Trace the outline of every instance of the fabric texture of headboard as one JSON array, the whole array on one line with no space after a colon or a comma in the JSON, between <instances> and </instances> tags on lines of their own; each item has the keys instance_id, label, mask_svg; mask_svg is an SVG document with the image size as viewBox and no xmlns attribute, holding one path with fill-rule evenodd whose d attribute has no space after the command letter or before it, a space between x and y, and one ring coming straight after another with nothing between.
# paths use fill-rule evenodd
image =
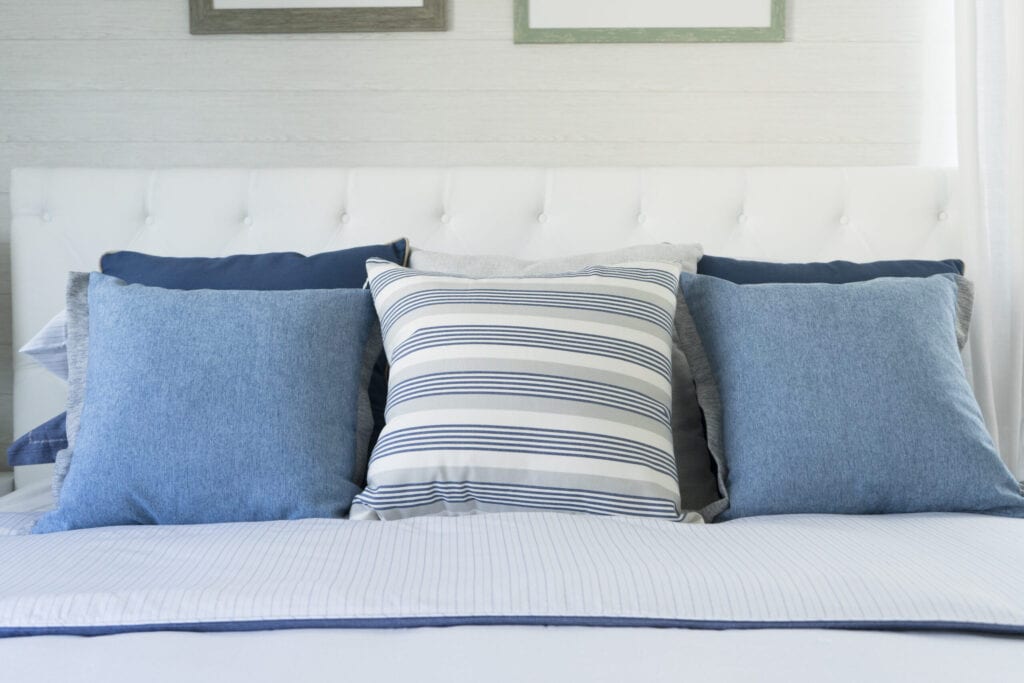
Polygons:
<instances>
[{"instance_id":1,"label":"fabric texture of headboard","mask_svg":"<svg viewBox=\"0 0 1024 683\"><path fill-rule=\"evenodd\" d=\"M408 237L413 247L462 253L496 253L525 258L551 257L658 241L701 242L709 254L788 261L963 257L964 232L954 195L955 170L917 167L855 168L502 168L481 168L97 169L16 169L12 181L13 346L16 350L61 308L67 271L95 269L102 252L129 248L164 255L221 255L275 251L317 252ZM14 363L14 428L17 435L62 410L65 386L27 358L16 356Z\"/></svg>"}]
</instances>

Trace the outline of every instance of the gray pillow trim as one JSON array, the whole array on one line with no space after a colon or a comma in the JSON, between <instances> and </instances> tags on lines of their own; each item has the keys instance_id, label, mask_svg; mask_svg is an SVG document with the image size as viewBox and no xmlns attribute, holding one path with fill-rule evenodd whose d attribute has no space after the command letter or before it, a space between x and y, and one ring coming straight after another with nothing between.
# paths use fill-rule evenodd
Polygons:
<instances>
[{"instance_id":1,"label":"gray pillow trim","mask_svg":"<svg viewBox=\"0 0 1024 683\"><path fill-rule=\"evenodd\" d=\"M66 428L68 443L68 448L58 452L55 463L52 487L54 497L57 501L64 481L70 467L81 418L84 401L88 354L88 332L89 322L88 299L89 273L71 272L68 277L66 289L66 302L67 316L66 320L68 375L68 384L66 406L67 415Z\"/></svg>"},{"instance_id":2,"label":"gray pillow trim","mask_svg":"<svg viewBox=\"0 0 1024 683\"><path fill-rule=\"evenodd\" d=\"M719 392L706 353L682 291L678 291L677 317L675 326L679 335L679 342L687 359L696 386L697 402L704 416L708 448L717 468L717 479L722 498L711 503L697 512L708 522L729 507L729 497L726 484L727 471L722 442L722 406Z\"/></svg>"},{"instance_id":3,"label":"gray pillow trim","mask_svg":"<svg viewBox=\"0 0 1024 683\"><path fill-rule=\"evenodd\" d=\"M708 447L705 424L690 424L694 417L703 421L703 414L697 394L690 362L680 341L679 322L690 317L681 288L677 293L677 302L673 330L672 353L673 378L672 387L672 417L673 447L676 458L680 491L684 509L699 512L723 498L723 490L712 471L714 459ZM694 472L698 467L702 473Z\"/></svg>"},{"instance_id":4,"label":"gray pillow trim","mask_svg":"<svg viewBox=\"0 0 1024 683\"><path fill-rule=\"evenodd\" d=\"M375 426L375 422L368 391L364 389L360 394L357 409L357 417L355 437L355 468L353 474L353 482L361 487L365 487L370 449L369 445ZM360 387L369 388L370 379L377 361L383 350L383 342L379 322L374 322L365 343L360 380Z\"/></svg>"},{"instance_id":5,"label":"gray pillow trim","mask_svg":"<svg viewBox=\"0 0 1024 683\"><path fill-rule=\"evenodd\" d=\"M956 331L958 346L962 350L968 341L974 302L974 283L963 276L954 276L957 287L956 314Z\"/></svg>"},{"instance_id":6,"label":"gray pillow trim","mask_svg":"<svg viewBox=\"0 0 1024 683\"><path fill-rule=\"evenodd\" d=\"M53 477L51 481L51 492L54 500L59 501L60 492L70 467L71 452L70 448L66 448L57 452L54 464Z\"/></svg>"}]
</instances>

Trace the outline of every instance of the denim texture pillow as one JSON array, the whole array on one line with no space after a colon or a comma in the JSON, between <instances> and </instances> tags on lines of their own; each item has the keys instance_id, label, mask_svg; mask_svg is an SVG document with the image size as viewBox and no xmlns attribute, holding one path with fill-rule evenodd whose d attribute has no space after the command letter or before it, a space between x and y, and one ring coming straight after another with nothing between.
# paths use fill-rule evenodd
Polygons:
<instances>
[{"instance_id":1,"label":"denim texture pillow","mask_svg":"<svg viewBox=\"0 0 1024 683\"><path fill-rule=\"evenodd\" d=\"M366 281L365 260L373 256L404 265L408 257L408 241L403 239L393 243L354 248L305 256L297 253L273 253L212 258L164 257L129 251L109 252L101 258L101 271L130 283L184 290L199 289L281 290L310 289L361 288ZM66 326L66 311L61 311L18 351L33 359L59 378L69 381L69 368ZM370 390L376 425L373 439L383 425L383 414L386 397L386 362L382 355L371 383ZM40 451L34 457L41 458L39 464L56 462L56 450L46 456ZM35 429L41 429L53 422L54 418Z\"/></svg>"},{"instance_id":2,"label":"denim texture pillow","mask_svg":"<svg viewBox=\"0 0 1024 683\"><path fill-rule=\"evenodd\" d=\"M7 451L8 462L10 466L18 466L54 463L59 450L67 448L66 425L66 413L62 413L33 429L13 442Z\"/></svg>"},{"instance_id":3,"label":"denim texture pillow","mask_svg":"<svg viewBox=\"0 0 1024 683\"><path fill-rule=\"evenodd\" d=\"M89 351L85 397L73 458L56 510L39 520L35 532L130 524L182 524L341 516L358 490L372 423L365 389L382 345L369 291L361 290L236 291L180 291L133 285L97 273L89 276Z\"/></svg>"},{"instance_id":4,"label":"denim texture pillow","mask_svg":"<svg viewBox=\"0 0 1024 683\"><path fill-rule=\"evenodd\" d=\"M391 243L356 247L310 255L288 252L230 256L214 258L192 257L164 257L128 251L109 252L101 257L101 271L130 283L173 289L283 290L361 288L366 284L365 262L372 257L406 266L409 253L408 239L401 239ZM372 442L383 427L387 388L387 359L381 354L369 388L375 423Z\"/></svg>"},{"instance_id":5,"label":"denim texture pillow","mask_svg":"<svg viewBox=\"0 0 1024 683\"><path fill-rule=\"evenodd\" d=\"M688 314L677 308L672 355L672 422L673 444L683 509L700 511L704 518L710 520L726 506L725 486L718 474L724 470L710 453L706 440L704 420L687 358L679 342L678 329ZM683 272L694 273L703 248L693 244L648 244L632 246L606 252L577 255L536 261L526 261L499 255L460 255L414 249L410 253L410 266L419 270L462 275L481 278L546 275L575 270L594 265L611 265L632 261L667 261L680 264ZM683 307L685 303L680 295L676 306Z\"/></svg>"},{"instance_id":6,"label":"denim texture pillow","mask_svg":"<svg viewBox=\"0 0 1024 683\"><path fill-rule=\"evenodd\" d=\"M721 424L709 422L709 438L720 441L726 459L730 506L721 519L770 514L803 513L843 513L976 512L1024 517L1024 500L1019 486L998 456L965 375L957 343L957 318L970 314L970 282L951 274L920 278L883 278L852 284L782 284L738 285L713 277L683 274L680 278L685 299L709 360L706 368L694 367L698 384L716 383L721 402Z\"/></svg>"},{"instance_id":7,"label":"denim texture pillow","mask_svg":"<svg viewBox=\"0 0 1024 683\"><path fill-rule=\"evenodd\" d=\"M671 432L671 342L680 268L677 264L644 262L588 268L552 276L480 279L413 271L379 261L370 261L370 284L392 366L387 424L371 455L366 488L353 503L351 514L354 519L394 519L433 514L448 515L506 511L547 510L702 521L700 515L681 511Z\"/></svg>"},{"instance_id":8,"label":"denim texture pillow","mask_svg":"<svg viewBox=\"0 0 1024 683\"><path fill-rule=\"evenodd\" d=\"M779 263L737 259L705 255L698 264L697 272L741 284L794 283L822 283L841 284L864 281L882 277L926 277L937 274L964 275L964 265L962 261L954 259L936 261L922 260L896 260L860 263L845 261L799 263Z\"/></svg>"},{"instance_id":9,"label":"denim texture pillow","mask_svg":"<svg viewBox=\"0 0 1024 683\"><path fill-rule=\"evenodd\" d=\"M368 255L401 264L407 261L409 248L407 240L403 239L390 244L367 246L306 256L296 253L273 253L212 258L164 257L126 251L106 253L100 260L104 272L130 283L184 290L205 289L274 290L362 288L366 281L365 261ZM71 447L55 454L54 495L58 495L70 463L84 394L85 370L88 353L88 274L70 274L66 297L66 311L50 322L37 336L56 329L58 321L63 336L61 347L68 388L67 415L67 439ZM368 388L374 421L371 445L383 426L387 387L387 363L383 353L378 359Z\"/></svg>"}]
</instances>

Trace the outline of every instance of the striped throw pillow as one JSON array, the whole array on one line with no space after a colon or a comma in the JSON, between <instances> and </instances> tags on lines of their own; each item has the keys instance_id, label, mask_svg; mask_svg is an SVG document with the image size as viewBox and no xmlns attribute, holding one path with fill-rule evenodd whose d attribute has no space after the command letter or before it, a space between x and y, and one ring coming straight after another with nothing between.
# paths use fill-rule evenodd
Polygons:
<instances>
[{"instance_id":1,"label":"striped throw pillow","mask_svg":"<svg viewBox=\"0 0 1024 683\"><path fill-rule=\"evenodd\" d=\"M484 279L419 272L374 259L367 262L369 281L380 320L391 369L385 428L370 458L366 489L356 498L350 514L353 519L395 519L432 514L450 515L520 510L545 510L699 521L699 514L682 515L671 435L671 341L679 274L678 265L652 262L594 267L554 276Z\"/></svg>"}]
</instances>

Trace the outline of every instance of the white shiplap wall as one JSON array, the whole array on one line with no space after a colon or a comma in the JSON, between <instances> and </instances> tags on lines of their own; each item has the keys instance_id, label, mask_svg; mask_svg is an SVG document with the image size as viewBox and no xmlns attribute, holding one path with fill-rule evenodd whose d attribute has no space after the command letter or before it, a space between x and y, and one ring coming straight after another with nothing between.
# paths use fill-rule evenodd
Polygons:
<instances>
[{"instance_id":1,"label":"white shiplap wall","mask_svg":"<svg viewBox=\"0 0 1024 683\"><path fill-rule=\"evenodd\" d=\"M928 80L934 80L934 13L949 0L789 0L788 42L781 44L576 45L513 46L511 0L451 0L451 31L434 34L190 37L186 0L0 0L0 378L0 443L10 439L9 168L27 165L425 165L470 164L577 165L859 165L914 164L920 159L923 131L933 130Z\"/></svg>"}]
</instances>

